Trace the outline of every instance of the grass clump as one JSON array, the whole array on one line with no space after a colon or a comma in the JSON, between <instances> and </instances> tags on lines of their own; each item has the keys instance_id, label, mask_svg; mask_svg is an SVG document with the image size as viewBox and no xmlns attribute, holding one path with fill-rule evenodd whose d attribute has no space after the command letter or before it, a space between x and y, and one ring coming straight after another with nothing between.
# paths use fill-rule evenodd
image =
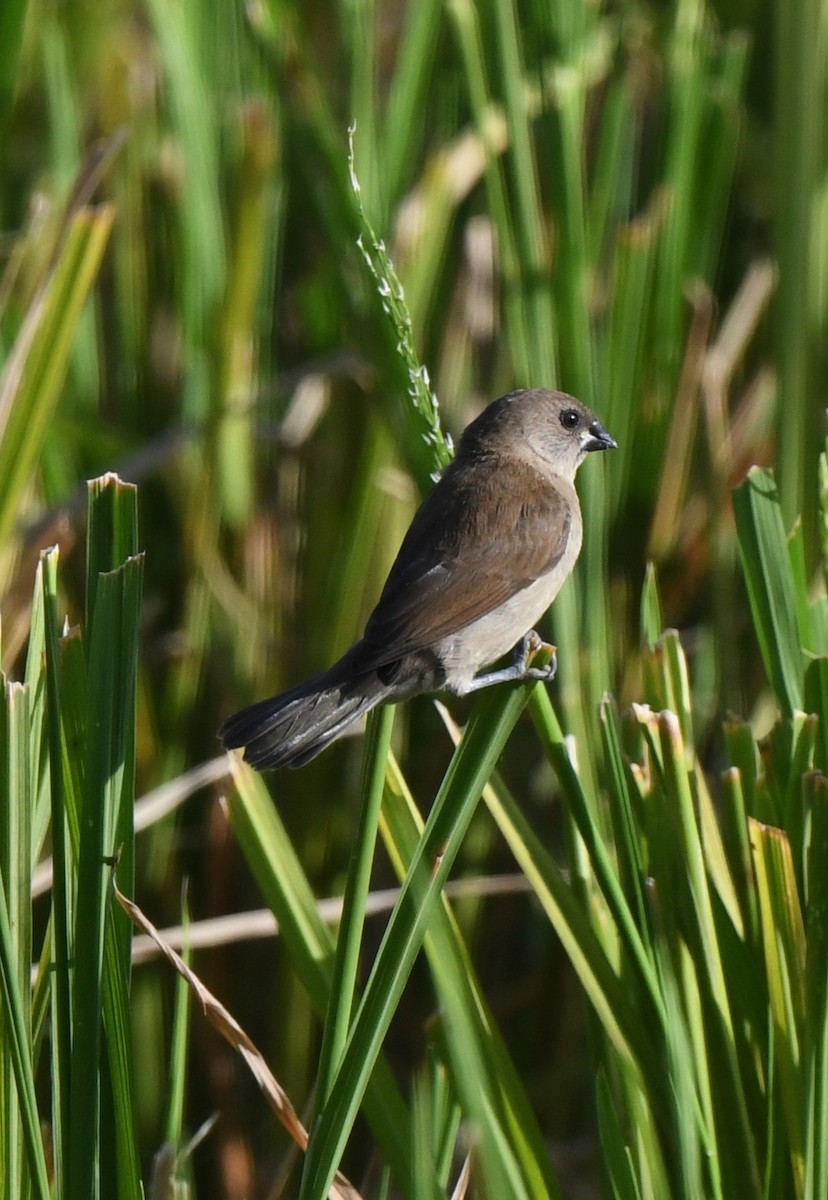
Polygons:
<instances>
[{"instance_id":1,"label":"grass clump","mask_svg":"<svg viewBox=\"0 0 828 1200\"><path fill-rule=\"evenodd\" d=\"M818 1200L826 1194L826 707L825 478L821 400L826 262L823 244L825 44L818 11L734 14L700 0L681 0L655 15L646 5L363 4L320 15L289 0L211 12L196 4L61 9L18 0L3 9L0 313L0 598L4 699L0 721L0 1196L189 1195L341 1194L392 1195L571 1196L580 1182L565 1149L588 1142L588 1186L616 1198L730 1196ZM503 690L441 716L426 700L373 719L364 746L344 740L303 771L263 780L217 758L214 731L228 711L324 667L359 633L416 502L468 417L486 400L520 385L561 386L593 406L621 448L582 479L585 548L543 631L559 646L557 687ZM203 919L267 905L280 939L192 951L190 967L262 1051L293 1111L312 1113L278 1131L166 966L131 966L128 918L112 904L111 875L158 924L178 924L186 878L194 941ZM383 888L398 886L382 934L367 915ZM332 931L316 907L319 896L344 897ZM446 887L483 879L480 894L450 901ZM518 862L520 892L489 895Z\"/></svg>"}]
</instances>

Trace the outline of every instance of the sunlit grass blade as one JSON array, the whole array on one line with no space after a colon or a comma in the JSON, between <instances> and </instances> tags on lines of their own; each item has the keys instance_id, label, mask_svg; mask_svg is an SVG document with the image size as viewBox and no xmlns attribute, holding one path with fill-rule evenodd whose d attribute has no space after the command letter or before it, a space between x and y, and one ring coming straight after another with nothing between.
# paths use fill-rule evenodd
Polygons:
<instances>
[{"instance_id":1,"label":"sunlit grass blade","mask_svg":"<svg viewBox=\"0 0 828 1200\"><path fill-rule=\"evenodd\" d=\"M436 985L445 1028L441 1041L465 1118L473 1123L481 1175L494 1195L552 1197L560 1194L543 1137L513 1063L498 1031L446 898L435 910L424 944ZM389 762L387 789L383 806L383 836L399 878L404 878L424 825L397 762ZM484 799L491 789L486 785Z\"/></svg>"},{"instance_id":2,"label":"sunlit grass blade","mask_svg":"<svg viewBox=\"0 0 828 1200\"><path fill-rule=\"evenodd\" d=\"M691 695L686 660L677 631L669 629L657 639L653 648L645 658L645 693L647 701L656 712L667 708L679 718L682 736L687 746L693 746Z\"/></svg>"},{"instance_id":3,"label":"sunlit grass blade","mask_svg":"<svg viewBox=\"0 0 828 1200\"><path fill-rule=\"evenodd\" d=\"M734 1018L727 986L727 974L716 923L704 852L693 793L693 779L686 762L685 749L676 717L670 711L659 715L658 725L664 764L665 791L672 805L676 806L678 817L676 832L682 837L681 853L686 865L686 877L693 905L710 992L722 1022L722 1036L739 1101L736 1126L741 1126L746 1162L750 1163L750 1139L745 1101L735 1060ZM750 1176L757 1171L753 1162Z\"/></svg>"},{"instance_id":4,"label":"sunlit grass blade","mask_svg":"<svg viewBox=\"0 0 828 1200\"><path fill-rule=\"evenodd\" d=\"M783 832L751 820L750 827L765 959L766 977L774 1031L774 1057L779 1076L791 1166L797 1196L802 1196L804 1177L804 1110L807 1098L802 1086L802 1065L806 978L806 942L790 846Z\"/></svg>"},{"instance_id":5,"label":"sunlit grass blade","mask_svg":"<svg viewBox=\"0 0 828 1200\"><path fill-rule=\"evenodd\" d=\"M2 1071L2 1091L0 1095L0 1144L4 1149L2 1168L8 1195L22 1194L25 1166L26 1134L32 1115L21 1072L33 1072L33 1052L31 1032L31 998L29 976L32 953L32 924L30 898L32 861L31 848L31 823L34 797L30 731L30 691L27 686L4 681L0 730L0 885L3 891L4 911L3 920L9 939L3 947L3 987L11 991L4 1009L2 1049L0 1060ZM22 1031L26 1041L17 1043ZM24 1137L20 1136L22 1116Z\"/></svg>"},{"instance_id":6,"label":"sunlit grass blade","mask_svg":"<svg viewBox=\"0 0 828 1200\"><path fill-rule=\"evenodd\" d=\"M670 905L654 890L653 899L656 949L667 1014L665 1045L666 1073L671 1081L671 1105L668 1137L678 1159L678 1164L668 1163L668 1169L686 1186L688 1195L721 1194L717 1155L710 1136L716 1125L711 1119L711 1097L705 1064L706 1042L695 1038L699 1031L699 1022L692 1023L699 1010L698 986L687 945L674 928L673 915L669 912L663 926L659 927L659 918Z\"/></svg>"},{"instance_id":7,"label":"sunlit grass blade","mask_svg":"<svg viewBox=\"0 0 828 1200\"><path fill-rule=\"evenodd\" d=\"M315 1007L324 1012L334 950L334 939L319 915L314 896L304 871L264 780L234 754L229 759L234 788L228 797L229 815L236 835L265 902L275 914L294 966Z\"/></svg>"},{"instance_id":8,"label":"sunlit grass blade","mask_svg":"<svg viewBox=\"0 0 828 1200\"><path fill-rule=\"evenodd\" d=\"M179 975L176 982L175 1005L172 1027L172 1037L170 1059L170 1084L165 1126L165 1142L177 1150L183 1145L188 1051L190 1028L190 993L184 976ZM190 926L189 908L185 895L183 901L182 924L186 934ZM191 966L191 952L186 937L181 957L186 966Z\"/></svg>"},{"instance_id":9,"label":"sunlit grass blade","mask_svg":"<svg viewBox=\"0 0 828 1200\"><path fill-rule=\"evenodd\" d=\"M112 208L83 209L72 216L52 272L48 275L6 359L0 381L0 545L7 540L14 523L23 492L29 484L62 387L76 326L100 267L114 217Z\"/></svg>"},{"instance_id":10,"label":"sunlit grass blade","mask_svg":"<svg viewBox=\"0 0 828 1200\"><path fill-rule=\"evenodd\" d=\"M649 952L625 896L614 864L578 773L570 757L561 727L548 695L544 689L537 689L532 698L530 708L547 755L555 771L567 804L568 814L574 823L589 855L591 869L617 927L618 933L626 945L644 990L661 1021L663 1014L656 975Z\"/></svg>"},{"instance_id":11,"label":"sunlit grass blade","mask_svg":"<svg viewBox=\"0 0 828 1200\"><path fill-rule=\"evenodd\" d=\"M102 1121L102 1133L107 1139L107 1153L101 1164L107 1166L114 1159L112 1175L119 1200L144 1200L141 1178L141 1162L138 1142L137 1115L133 1081L134 1071L132 1029L130 1010L129 975L124 972L118 942L112 929L115 912L113 905L108 914L108 927L106 932L102 1005L103 1026L106 1037L107 1071L101 1077L102 1096L106 1106Z\"/></svg>"},{"instance_id":12,"label":"sunlit grass blade","mask_svg":"<svg viewBox=\"0 0 828 1200\"><path fill-rule=\"evenodd\" d=\"M365 1093L365 1088L385 1034L414 961L420 949L433 910L477 804L482 789L526 701L526 688L519 688L503 703L499 696L481 697L465 736L442 783L379 950L328 1101L313 1132L303 1176L301 1196L318 1200L326 1194ZM429 881L416 887L419 903L412 913L410 899L414 891L413 878L426 875Z\"/></svg>"},{"instance_id":13,"label":"sunlit grass blade","mask_svg":"<svg viewBox=\"0 0 828 1200\"><path fill-rule=\"evenodd\" d=\"M487 789L484 795L487 805L527 877L564 947L610 1042L623 1063L636 1071L643 1067L651 1080L657 1079L657 1031L643 1015L647 1010L634 1002L629 984L625 985L617 975L597 934L570 884L542 846L515 802L502 787Z\"/></svg>"},{"instance_id":14,"label":"sunlit grass blade","mask_svg":"<svg viewBox=\"0 0 828 1200\"><path fill-rule=\"evenodd\" d=\"M703 1189L726 1197L739 1178L758 1188L762 1161L751 1121L754 1096L749 1075L743 1072L745 1050L741 1020L745 991L758 983L742 956L734 951L734 928L741 937L743 923L736 888L709 795L688 747L684 744L677 716L668 709L657 715L637 706L635 712L646 743L652 778L642 813L647 841L647 873L653 882L648 890L659 961L659 983L667 1009L664 1027L675 1105L671 1133L683 1156L682 1175L704 1180Z\"/></svg>"},{"instance_id":15,"label":"sunlit grass blade","mask_svg":"<svg viewBox=\"0 0 828 1200\"><path fill-rule=\"evenodd\" d=\"M31 621L24 680L29 689L30 720L29 743L32 766L32 789L31 834L32 866L39 855L49 827L50 815L48 766L48 732L45 720L47 701L47 684L45 666L47 614L43 580L43 562L42 557L36 571L32 596Z\"/></svg>"},{"instance_id":16,"label":"sunlit grass blade","mask_svg":"<svg viewBox=\"0 0 828 1200\"><path fill-rule=\"evenodd\" d=\"M414 1083L412 1091L412 1177L411 1200L431 1200L430 1181L427 1177L426 1166L431 1164L434 1141L434 1117L430 1082L421 1071Z\"/></svg>"},{"instance_id":17,"label":"sunlit grass blade","mask_svg":"<svg viewBox=\"0 0 828 1200\"><path fill-rule=\"evenodd\" d=\"M807 782L811 829L807 862L806 958L805 1031L803 1050L806 1096L805 1126L806 1130L804 1200L816 1200L828 1192L828 977L824 968L828 957L828 872L824 869L828 858L828 782L824 775L813 775Z\"/></svg>"},{"instance_id":18,"label":"sunlit grass blade","mask_svg":"<svg viewBox=\"0 0 828 1200\"><path fill-rule=\"evenodd\" d=\"M743 787L743 777L738 768L734 767L724 773L722 780L722 791L720 807L721 832L731 877L738 899L746 938L754 945L758 940L758 911L753 877L747 817L748 806Z\"/></svg>"},{"instance_id":19,"label":"sunlit grass blade","mask_svg":"<svg viewBox=\"0 0 828 1200\"><path fill-rule=\"evenodd\" d=\"M334 938L321 918L311 888L271 797L262 779L233 754L230 761L235 788L228 798L230 816L233 828L264 898L276 917L293 966L318 1016L323 1019L328 1005L334 955ZM387 1062L379 1057L365 1096L365 1114L397 1180L407 1177L409 1120L405 1104Z\"/></svg>"},{"instance_id":20,"label":"sunlit grass blade","mask_svg":"<svg viewBox=\"0 0 828 1200\"><path fill-rule=\"evenodd\" d=\"M648 907L645 894L646 874L642 848L638 832L632 794L622 751L617 713L610 699L605 699L600 710L601 726L608 770L614 802L611 807L618 857L618 868L631 911L636 914L638 926L643 930L646 926Z\"/></svg>"},{"instance_id":21,"label":"sunlit grass blade","mask_svg":"<svg viewBox=\"0 0 828 1200\"><path fill-rule=\"evenodd\" d=\"M360 811L354 835L354 846L345 890L322 1042L317 1082L316 1111L320 1111L326 1102L347 1040L356 999L356 984L363 934L366 899L369 891L393 720L393 707L385 707L370 713L364 751Z\"/></svg>"}]
</instances>

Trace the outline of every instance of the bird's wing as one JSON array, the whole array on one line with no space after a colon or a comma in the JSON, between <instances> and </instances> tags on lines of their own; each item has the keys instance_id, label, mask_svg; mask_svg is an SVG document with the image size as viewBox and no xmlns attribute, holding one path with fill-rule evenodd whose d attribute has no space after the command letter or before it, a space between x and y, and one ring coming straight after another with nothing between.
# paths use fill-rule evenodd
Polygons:
<instances>
[{"instance_id":1,"label":"bird's wing","mask_svg":"<svg viewBox=\"0 0 828 1200\"><path fill-rule=\"evenodd\" d=\"M423 503L409 529L379 601L368 622L360 649L360 662L369 670L430 646L488 614L555 567L565 553L573 527L574 492L568 495L527 465L511 461L508 466L498 463L455 471L451 487L446 475Z\"/></svg>"}]
</instances>

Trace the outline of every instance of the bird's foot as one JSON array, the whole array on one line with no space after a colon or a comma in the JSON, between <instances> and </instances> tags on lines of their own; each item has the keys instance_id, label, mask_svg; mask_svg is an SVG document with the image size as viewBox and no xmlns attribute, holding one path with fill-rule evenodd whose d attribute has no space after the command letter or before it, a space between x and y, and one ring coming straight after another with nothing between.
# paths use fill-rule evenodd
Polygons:
<instances>
[{"instance_id":1,"label":"bird's foot","mask_svg":"<svg viewBox=\"0 0 828 1200\"><path fill-rule=\"evenodd\" d=\"M462 694L466 694L501 682L522 682L528 680L550 682L555 676L557 664L555 648L542 640L533 629L513 649L511 665L474 678L469 685L465 687ZM528 664L541 650L551 655L548 662L538 668Z\"/></svg>"},{"instance_id":2,"label":"bird's foot","mask_svg":"<svg viewBox=\"0 0 828 1200\"><path fill-rule=\"evenodd\" d=\"M557 664L556 647L544 641L535 630L530 630L513 649L513 664L518 670L521 678L532 679L549 682L556 676ZM530 666L531 661L541 652L549 658L542 666Z\"/></svg>"}]
</instances>

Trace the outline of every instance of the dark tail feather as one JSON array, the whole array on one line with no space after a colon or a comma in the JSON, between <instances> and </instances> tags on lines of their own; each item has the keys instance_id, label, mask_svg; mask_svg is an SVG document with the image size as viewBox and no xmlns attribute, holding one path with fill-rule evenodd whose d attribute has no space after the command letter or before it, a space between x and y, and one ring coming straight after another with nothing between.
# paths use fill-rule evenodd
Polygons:
<instances>
[{"instance_id":1,"label":"dark tail feather","mask_svg":"<svg viewBox=\"0 0 828 1200\"><path fill-rule=\"evenodd\" d=\"M308 762L350 725L387 697L389 690L374 673L345 682L331 670L294 689L252 705L231 716L221 727L218 736L225 749L244 748L244 759L258 770L287 766L296 767Z\"/></svg>"}]
</instances>

